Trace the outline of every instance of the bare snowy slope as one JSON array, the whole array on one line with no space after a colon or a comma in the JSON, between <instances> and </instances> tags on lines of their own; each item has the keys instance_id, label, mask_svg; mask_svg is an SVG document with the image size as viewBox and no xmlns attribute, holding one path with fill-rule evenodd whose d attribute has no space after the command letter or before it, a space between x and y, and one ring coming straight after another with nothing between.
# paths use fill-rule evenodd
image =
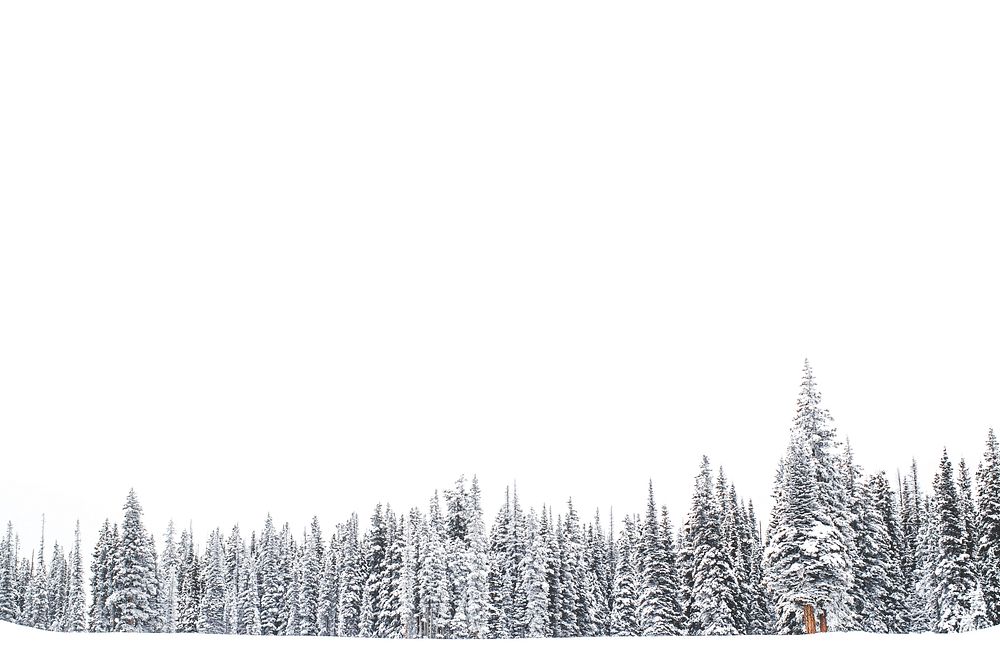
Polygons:
<instances>
[{"instance_id":1,"label":"bare snowy slope","mask_svg":"<svg viewBox=\"0 0 1000 667\"><path fill-rule=\"evenodd\" d=\"M311 664L318 659L334 664L431 666L462 665L506 665L522 667L538 664L598 665L621 667L623 662L645 657L651 665L792 665L860 667L883 658L907 665L954 665L986 655L1000 647L1000 627L968 634L868 635L858 633L784 637L762 636L748 637L610 638L492 640L391 640L319 637L265 637L194 635L65 634L44 632L0 622L0 655L5 666L23 664L28 660L48 664L99 665L103 667L150 665L194 667L208 663L262 665Z\"/></svg>"}]
</instances>

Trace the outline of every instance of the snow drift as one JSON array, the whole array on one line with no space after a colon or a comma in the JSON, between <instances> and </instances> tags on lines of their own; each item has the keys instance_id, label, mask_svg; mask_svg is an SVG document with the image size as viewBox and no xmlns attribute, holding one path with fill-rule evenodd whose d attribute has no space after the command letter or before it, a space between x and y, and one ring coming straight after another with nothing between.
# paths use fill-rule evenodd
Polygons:
<instances>
[{"instance_id":1,"label":"snow drift","mask_svg":"<svg viewBox=\"0 0 1000 667\"><path fill-rule=\"evenodd\" d=\"M0 622L0 652L7 666L40 659L45 664L99 664L105 667L144 665L170 667L199 665L217 661L229 664L308 664L317 659L344 664L405 664L411 667L423 665L530 665L535 664L614 665L644 657L658 664L689 665L759 664L786 665L809 663L810 667L858 667L883 658L906 665L945 664L975 658L1000 645L1000 628L957 634L878 635L858 633L836 633L796 636L654 637L480 640L402 640L353 638L175 634L80 634L47 632Z\"/></svg>"}]
</instances>

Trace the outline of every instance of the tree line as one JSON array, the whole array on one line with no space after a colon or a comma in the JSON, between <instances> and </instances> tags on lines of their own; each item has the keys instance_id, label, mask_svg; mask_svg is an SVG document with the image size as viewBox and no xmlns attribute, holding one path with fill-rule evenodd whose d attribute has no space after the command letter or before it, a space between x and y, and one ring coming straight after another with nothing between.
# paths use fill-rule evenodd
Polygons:
<instances>
[{"instance_id":1,"label":"tree line","mask_svg":"<svg viewBox=\"0 0 1000 667\"><path fill-rule=\"evenodd\" d=\"M200 546L191 530L167 526L160 550L144 523L136 492L128 492L121 524L106 520L99 530L88 573L84 573L79 523L69 550L56 543L47 562L44 527L40 547L27 556L10 522L0 544L0 620L56 631L475 638L667 635L794 634L803 632L806 605L817 610L831 630L886 633L967 631L1000 624L1000 447L991 429L977 472L943 452L930 490L920 488L916 463L892 482L883 470L867 474L856 464L850 442L840 443L810 367L806 361L789 444L776 472L772 508L765 528L725 474L703 458L695 480L690 509L677 527L649 484L646 511L603 522L599 513L584 521L571 501L564 507L524 508L514 487L487 530L478 480L460 477L451 489L433 495L427 506L399 513L378 504L363 530L356 513L325 535L316 517L300 536L267 516L262 528L246 535L237 524L225 535L217 527Z\"/></svg>"}]
</instances>

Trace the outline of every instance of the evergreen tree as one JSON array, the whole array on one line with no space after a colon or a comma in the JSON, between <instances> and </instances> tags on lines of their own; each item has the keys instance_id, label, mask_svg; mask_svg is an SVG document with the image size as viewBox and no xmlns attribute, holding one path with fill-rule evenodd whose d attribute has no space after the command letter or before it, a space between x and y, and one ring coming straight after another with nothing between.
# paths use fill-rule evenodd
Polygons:
<instances>
[{"instance_id":1,"label":"evergreen tree","mask_svg":"<svg viewBox=\"0 0 1000 667\"><path fill-rule=\"evenodd\" d=\"M660 531L652 483L650 479L648 490L648 496L643 535L638 551L638 558L640 565L639 581L638 620L640 635L661 635L676 634L676 629L670 625L671 607L670 600L675 591L670 588L666 548L666 544Z\"/></svg>"},{"instance_id":2,"label":"evergreen tree","mask_svg":"<svg viewBox=\"0 0 1000 667\"><path fill-rule=\"evenodd\" d=\"M402 567L402 550L401 529L395 514L387 505L386 516L386 540L385 553L380 571L375 576L377 591L375 614L375 636L384 638L401 636L400 601L400 578Z\"/></svg>"},{"instance_id":3,"label":"evergreen tree","mask_svg":"<svg viewBox=\"0 0 1000 667\"><path fill-rule=\"evenodd\" d=\"M360 632L361 601L364 576L359 549L357 515L353 515L351 519L341 530L341 553L338 581L337 636L358 636Z\"/></svg>"},{"instance_id":4,"label":"evergreen tree","mask_svg":"<svg viewBox=\"0 0 1000 667\"><path fill-rule=\"evenodd\" d=\"M202 578L201 595L199 603L198 632L206 634L224 634L226 630L226 620L225 607L226 595L224 549L220 530L216 528L211 532L201 569Z\"/></svg>"},{"instance_id":5,"label":"evergreen tree","mask_svg":"<svg viewBox=\"0 0 1000 667\"><path fill-rule=\"evenodd\" d=\"M279 536L279 570L284 582L284 594L281 600L280 624L278 630L278 634L292 636L298 634L299 626L298 618L299 616L298 603L301 578L301 552L292 535L288 524L286 522Z\"/></svg>"},{"instance_id":6,"label":"evergreen tree","mask_svg":"<svg viewBox=\"0 0 1000 667\"><path fill-rule=\"evenodd\" d=\"M774 625L772 606L764 582L763 559L763 542L752 501L749 500L746 524L750 537L750 573L749 577L751 594L748 633L756 635L770 634Z\"/></svg>"},{"instance_id":7,"label":"evergreen tree","mask_svg":"<svg viewBox=\"0 0 1000 667\"><path fill-rule=\"evenodd\" d=\"M879 473L869 478L859 492L858 512L856 538L857 546L857 567L854 598L861 629L868 632L885 633L900 632L905 622L905 606L906 596L901 567L903 545L896 519L893 495L884 473Z\"/></svg>"},{"instance_id":8,"label":"evergreen tree","mask_svg":"<svg viewBox=\"0 0 1000 667\"><path fill-rule=\"evenodd\" d=\"M30 579L21 624L40 629L48 629L50 621L49 594L49 574L46 567L44 555L45 542L44 531L44 517L43 515L41 537L37 560Z\"/></svg>"},{"instance_id":9,"label":"evergreen tree","mask_svg":"<svg viewBox=\"0 0 1000 667\"><path fill-rule=\"evenodd\" d=\"M557 637L561 636L562 628L562 584L560 575L562 570L561 561L563 548L560 542L561 528L552 518L551 509L543 505L541 519L538 525L538 529L545 542L546 564L546 572L549 594L549 619L551 625L548 636Z\"/></svg>"},{"instance_id":10,"label":"evergreen tree","mask_svg":"<svg viewBox=\"0 0 1000 667\"><path fill-rule=\"evenodd\" d=\"M64 631L66 605L68 600L69 567L64 551L56 540L53 547L53 554L48 575L48 597L49 619L48 629L55 631Z\"/></svg>"},{"instance_id":11,"label":"evergreen tree","mask_svg":"<svg viewBox=\"0 0 1000 667\"><path fill-rule=\"evenodd\" d=\"M180 564L178 589L179 588L178 616L176 632L185 633L197 633L201 605L202 589L201 562L193 541L193 534L190 529L182 532L180 552L183 559Z\"/></svg>"},{"instance_id":12,"label":"evergreen tree","mask_svg":"<svg viewBox=\"0 0 1000 667\"><path fill-rule=\"evenodd\" d=\"M1000 446L992 428L988 433L983 460L977 473L977 486L979 505L979 535L976 547L976 553L982 583L981 590L984 601L985 617L989 625L1000 625Z\"/></svg>"},{"instance_id":13,"label":"evergreen tree","mask_svg":"<svg viewBox=\"0 0 1000 667\"><path fill-rule=\"evenodd\" d=\"M804 369L788 451L780 471L765 557L768 586L774 596L780 633L802 632L802 606L811 603L819 616L825 614L830 630L850 629L854 624L854 615L851 608L853 531L850 526L850 507L837 454L836 434L829 412L821 406L821 396L807 360Z\"/></svg>"},{"instance_id":14,"label":"evergreen tree","mask_svg":"<svg viewBox=\"0 0 1000 667\"><path fill-rule=\"evenodd\" d=\"M242 606L239 601L241 597L243 563L246 548L238 525L234 525L226 541L224 550L225 590L225 632L229 634L242 634L243 622L240 615Z\"/></svg>"},{"instance_id":15,"label":"evergreen tree","mask_svg":"<svg viewBox=\"0 0 1000 667\"><path fill-rule=\"evenodd\" d=\"M617 560L612 591L611 626L611 634L615 636L634 636L639 634L637 609L638 607L638 575L636 571L635 544L635 531L630 518L626 517L617 545Z\"/></svg>"},{"instance_id":16,"label":"evergreen tree","mask_svg":"<svg viewBox=\"0 0 1000 667\"><path fill-rule=\"evenodd\" d=\"M416 508L412 508L409 514L405 519L402 527L401 542L401 564L399 578L399 601L400 637L411 638L419 636L419 589L418 585L419 537L421 533L421 517L419 512Z\"/></svg>"},{"instance_id":17,"label":"evergreen tree","mask_svg":"<svg viewBox=\"0 0 1000 667\"><path fill-rule=\"evenodd\" d=\"M121 536L115 556L116 571L111 594L106 602L114 611L113 630L126 632L147 632L152 630L155 613L154 603L156 595L156 575L151 546L142 522L142 509L133 490L130 490L124 508L125 514L122 526Z\"/></svg>"},{"instance_id":18,"label":"evergreen tree","mask_svg":"<svg viewBox=\"0 0 1000 667\"><path fill-rule=\"evenodd\" d=\"M64 621L64 630L68 632L87 632L86 601L82 560L80 531L79 520L75 525L74 544L70 558L68 582L68 596Z\"/></svg>"},{"instance_id":19,"label":"evergreen tree","mask_svg":"<svg viewBox=\"0 0 1000 667\"><path fill-rule=\"evenodd\" d=\"M578 516L571 499L568 501L567 513L562 532L562 543L560 563L561 621L560 636L572 637L590 634L592 622L588 609L585 590L586 584L586 577L584 551L584 539Z\"/></svg>"},{"instance_id":20,"label":"evergreen tree","mask_svg":"<svg viewBox=\"0 0 1000 667\"><path fill-rule=\"evenodd\" d=\"M474 476L467 501L466 524L466 539L463 594L460 603L462 607L466 625L466 636L473 638L485 638L489 636L490 597L489 592L489 555L481 502L481 493L477 477Z\"/></svg>"},{"instance_id":21,"label":"evergreen tree","mask_svg":"<svg viewBox=\"0 0 1000 667\"><path fill-rule=\"evenodd\" d=\"M317 617L320 635L327 636L335 636L337 631L337 615L339 591L339 577L340 559L338 554L340 546L336 534L331 537L323 562L323 570L320 583Z\"/></svg>"},{"instance_id":22,"label":"evergreen tree","mask_svg":"<svg viewBox=\"0 0 1000 667\"><path fill-rule=\"evenodd\" d=\"M305 540L302 563L302 571L298 605L299 619L299 635L316 635L321 634L319 618L320 594L321 581L325 558L325 551L318 519L314 516L311 524L309 538Z\"/></svg>"},{"instance_id":23,"label":"evergreen tree","mask_svg":"<svg viewBox=\"0 0 1000 667\"><path fill-rule=\"evenodd\" d=\"M945 449L934 484L935 498L935 517L939 532L936 574L936 595L938 618L935 629L939 632L956 632L970 626L977 583L972 564L967 553L959 497L955 485L952 465Z\"/></svg>"},{"instance_id":24,"label":"evergreen tree","mask_svg":"<svg viewBox=\"0 0 1000 667\"><path fill-rule=\"evenodd\" d=\"M451 591L448 578L448 570L446 546L446 528L440 507L438 495L435 491L430 506L428 520L423 526L419 552L418 585L425 636L442 637L446 634L451 614Z\"/></svg>"},{"instance_id":25,"label":"evergreen tree","mask_svg":"<svg viewBox=\"0 0 1000 667\"><path fill-rule=\"evenodd\" d=\"M260 595L261 635L278 635L282 627L281 612L281 604L285 594L285 580L281 569L279 538L275 530L272 518L268 513L261 536L258 559L258 583Z\"/></svg>"},{"instance_id":26,"label":"evergreen tree","mask_svg":"<svg viewBox=\"0 0 1000 667\"><path fill-rule=\"evenodd\" d=\"M526 593L527 603L525 615L527 622L527 637L543 637L551 635L551 621L549 611L548 578L547 573L547 546L545 538L538 529L535 513L533 511L528 514L527 529L530 542L521 567L522 587Z\"/></svg>"},{"instance_id":27,"label":"evergreen tree","mask_svg":"<svg viewBox=\"0 0 1000 667\"><path fill-rule=\"evenodd\" d=\"M172 633L177 631L179 593L178 588L179 566L178 548L174 539L175 530L173 521L170 520L165 534L164 549L160 558L161 570L160 588L161 592L161 609L159 613L163 632Z\"/></svg>"},{"instance_id":28,"label":"evergreen tree","mask_svg":"<svg viewBox=\"0 0 1000 667\"><path fill-rule=\"evenodd\" d=\"M16 600L17 562L13 524L8 521L6 533L0 544L0 621L14 622L18 615L19 609Z\"/></svg>"},{"instance_id":29,"label":"evergreen tree","mask_svg":"<svg viewBox=\"0 0 1000 667\"><path fill-rule=\"evenodd\" d=\"M588 541L589 569L592 574L592 593L594 598L590 606L593 616L595 629L594 634L603 636L609 634L611 589L613 581L608 543L603 532L599 512L595 512L594 524L588 529Z\"/></svg>"},{"instance_id":30,"label":"evergreen tree","mask_svg":"<svg viewBox=\"0 0 1000 667\"><path fill-rule=\"evenodd\" d=\"M239 613L238 618L240 623L239 634L250 635L262 635L262 628L256 559L249 557L240 562L240 584L238 596Z\"/></svg>"},{"instance_id":31,"label":"evergreen tree","mask_svg":"<svg viewBox=\"0 0 1000 667\"><path fill-rule=\"evenodd\" d=\"M100 531L91 562L91 589L92 601L90 609L90 628L92 632L109 632L112 628L112 621L107 601L111 594L114 568L114 555L117 548L109 520L105 520Z\"/></svg>"},{"instance_id":32,"label":"evergreen tree","mask_svg":"<svg viewBox=\"0 0 1000 667\"><path fill-rule=\"evenodd\" d=\"M707 457L703 457L700 472L697 477L690 513L686 524L687 534L686 539L692 554L691 567L691 607L688 626L690 634L715 635L737 634L738 630L733 611L735 607L734 595L738 585L734 573L733 565L723 544L723 536L721 530L721 517L713 487L712 476Z\"/></svg>"}]
</instances>

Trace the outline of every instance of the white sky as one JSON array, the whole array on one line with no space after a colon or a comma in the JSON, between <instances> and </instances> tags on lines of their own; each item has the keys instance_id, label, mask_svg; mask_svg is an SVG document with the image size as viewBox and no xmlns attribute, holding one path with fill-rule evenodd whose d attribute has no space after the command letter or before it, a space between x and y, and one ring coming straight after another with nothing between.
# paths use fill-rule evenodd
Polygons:
<instances>
[{"instance_id":1,"label":"white sky","mask_svg":"<svg viewBox=\"0 0 1000 667\"><path fill-rule=\"evenodd\" d=\"M684 513L701 452L724 465L740 491L766 506L775 464L786 446L802 360L811 358L829 407L866 468L906 466L915 454L929 474L943 446L978 460L988 425L1000 425L996 238L1000 152L1000 14L993 2L498 2L227 3L5 2L0 17L0 510L32 542L41 512L64 543L79 516L89 548L101 519L119 514L129 486L135 486L158 535L169 517L194 523L201 540L216 524L259 528L267 511L299 528L316 512L327 530L355 509L365 518L379 499L404 509L463 473L479 472L490 518L515 477L528 503L576 499L583 515L613 503L619 512L641 510L648 476L676 515Z\"/></svg>"}]
</instances>

